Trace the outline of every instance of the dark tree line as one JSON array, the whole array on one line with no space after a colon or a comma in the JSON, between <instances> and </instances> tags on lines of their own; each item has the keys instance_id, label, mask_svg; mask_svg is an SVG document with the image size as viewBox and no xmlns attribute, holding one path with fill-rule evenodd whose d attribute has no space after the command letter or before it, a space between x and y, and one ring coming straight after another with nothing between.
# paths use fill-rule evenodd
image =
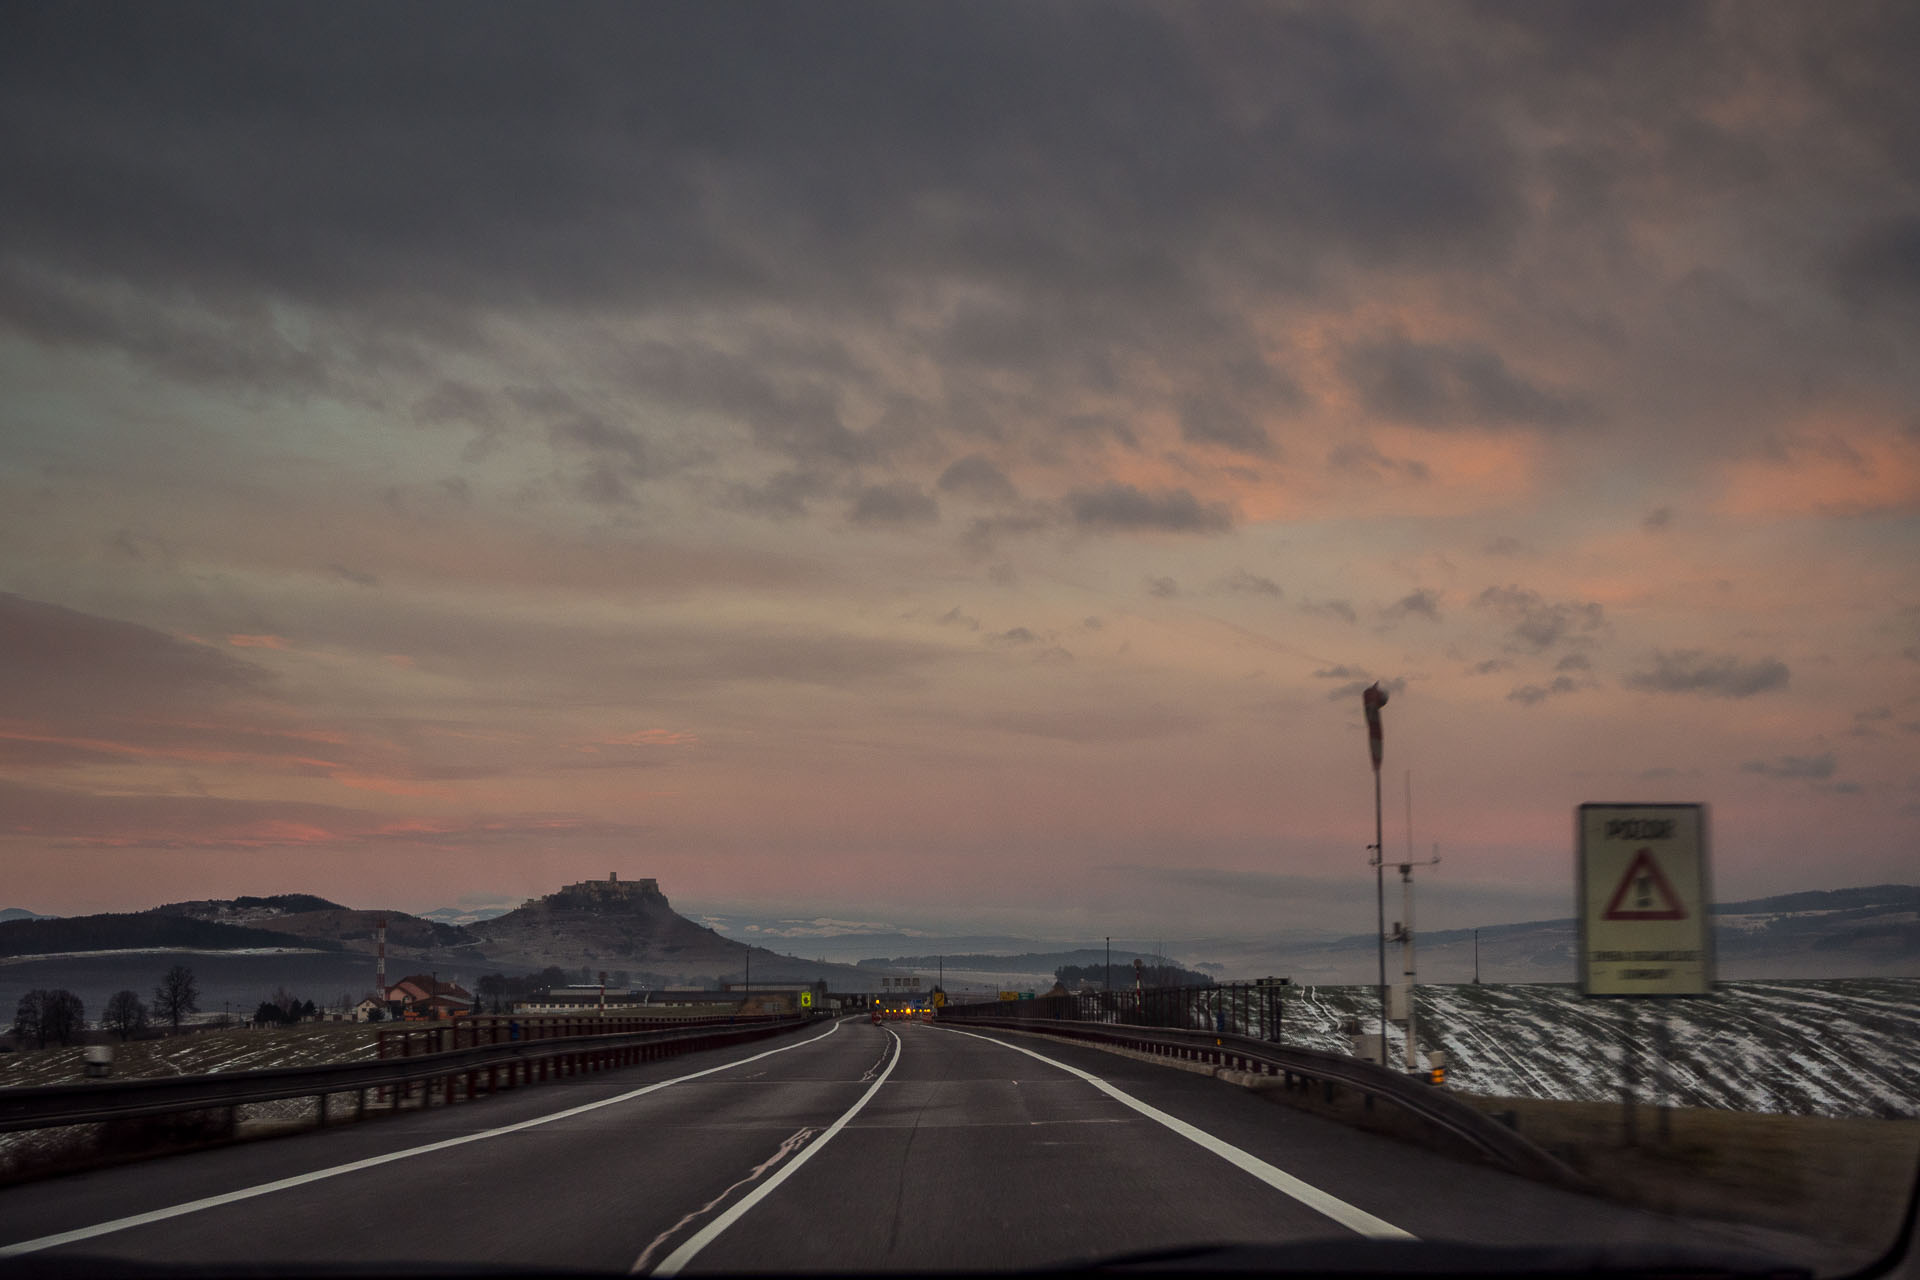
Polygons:
<instances>
[{"instance_id":1,"label":"dark tree line","mask_svg":"<svg viewBox=\"0 0 1920 1280\"><path fill-rule=\"evenodd\" d=\"M1214 979L1205 973L1187 969L1170 962L1141 957L1145 962L1141 971L1140 984L1146 988L1204 986L1216 985ZM1086 987L1105 989L1108 970L1104 964L1062 966L1055 971L1057 980L1070 990ZM1134 957L1129 956L1124 959L1116 957L1111 968L1113 989L1132 989L1135 984Z\"/></svg>"},{"instance_id":2,"label":"dark tree line","mask_svg":"<svg viewBox=\"0 0 1920 1280\"><path fill-rule=\"evenodd\" d=\"M31 1041L35 1047L44 1048L50 1043L65 1045L84 1038L85 1030L84 1004L72 991L35 989L20 997L11 1029L17 1042L23 1045Z\"/></svg>"},{"instance_id":3,"label":"dark tree line","mask_svg":"<svg viewBox=\"0 0 1920 1280\"><path fill-rule=\"evenodd\" d=\"M199 1009L197 981L190 967L175 964L162 975L150 1007L132 990L121 990L109 998L101 1018L101 1027L124 1041L147 1029L151 1018L158 1018L177 1031L183 1020ZM84 1040L87 1028L83 1001L72 991L35 989L20 997L11 1027L17 1043L43 1048L50 1044L66 1045Z\"/></svg>"}]
</instances>

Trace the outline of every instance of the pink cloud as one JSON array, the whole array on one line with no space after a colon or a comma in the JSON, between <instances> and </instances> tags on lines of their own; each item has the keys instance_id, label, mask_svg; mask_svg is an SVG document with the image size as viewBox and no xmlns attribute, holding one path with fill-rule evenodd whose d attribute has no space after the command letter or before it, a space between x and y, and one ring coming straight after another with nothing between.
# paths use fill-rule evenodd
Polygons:
<instances>
[{"instance_id":1,"label":"pink cloud","mask_svg":"<svg viewBox=\"0 0 1920 1280\"><path fill-rule=\"evenodd\" d=\"M268 634L229 634L227 638L228 643L234 647L247 648L260 648L283 650L290 648L290 644L284 637Z\"/></svg>"},{"instance_id":2,"label":"pink cloud","mask_svg":"<svg viewBox=\"0 0 1920 1280\"><path fill-rule=\"evenodd\" d=\"M699 740L697 736L689 732L657 728L652 728L598 740L600 745L617 746L684 746L697 744Z\"/></svg>"}]
</instances>

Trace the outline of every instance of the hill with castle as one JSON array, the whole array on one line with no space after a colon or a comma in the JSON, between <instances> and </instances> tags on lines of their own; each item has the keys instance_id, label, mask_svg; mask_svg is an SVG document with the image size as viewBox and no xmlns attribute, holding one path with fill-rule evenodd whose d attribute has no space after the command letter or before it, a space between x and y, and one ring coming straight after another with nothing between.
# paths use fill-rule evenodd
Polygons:
<instances>
[{"instance_id":1,"label":"hill with castle","mask_svg":"<svg viewBox=\"0 0 1920 1280\"><path fill-rule=\"evenodd\" d=\"M613 872L606 879L572 883L497 917L461 927L397 911L349 907L311 894L291 894L177 902L140 912L0 921L0 957L81 957L183 948L240 956L295 951L374 956L382 941L392 969L437 968L447 972L533 972L552 967L623 974L633 983L704 987L741 979L750 965L755 981L870 984L871 970L805 959L728 939L674 911L655 878L623 880Z\"/></svg>"}]
</instances>

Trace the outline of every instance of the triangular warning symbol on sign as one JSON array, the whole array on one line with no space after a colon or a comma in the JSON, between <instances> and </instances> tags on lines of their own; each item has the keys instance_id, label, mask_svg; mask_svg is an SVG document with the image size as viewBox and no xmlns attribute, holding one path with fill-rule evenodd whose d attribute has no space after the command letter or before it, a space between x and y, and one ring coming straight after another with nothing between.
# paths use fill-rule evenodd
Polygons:
<instances>
[{"instance_id":1,"label":"triangular warning symbol on sign","mask_svg":"<svg viewBox=\"0 0 1920 1280\"><path fill-rule=\"evenodd\" d=\"M1688 913L1655 862L1650 848L1642 848L1636 853L1602 915L1605 921L1645 921L1686 919ZM1631 898L1632 905L1624 905Z\"/></svg>"}]
</instances>

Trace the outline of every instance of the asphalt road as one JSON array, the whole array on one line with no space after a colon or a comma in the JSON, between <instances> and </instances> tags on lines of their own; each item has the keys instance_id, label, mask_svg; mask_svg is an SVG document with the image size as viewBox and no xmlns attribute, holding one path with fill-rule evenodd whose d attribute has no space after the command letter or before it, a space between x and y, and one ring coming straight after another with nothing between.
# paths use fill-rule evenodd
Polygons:
<instances>
[{"instance_id":1,"label":"asphalt road","mask_svg":"<svg viewBox=\"0 0 1920 1280\"><path fill-rule=\"evenodd\" d=\"M786 1038L525 1089L476 1102L74 1175L0 1191L0 1259L42 1267L82 1259L203 1267L280 1261L311 1266L685 1272L1010 1269L1051 1266L1195 1243L1381 1239L1540 1245L1729 1244L1733 1235L1562 1192L1323 1120L1209 1078L1038 1038L848 1020Z\"/></svg>"}]
</instances>

